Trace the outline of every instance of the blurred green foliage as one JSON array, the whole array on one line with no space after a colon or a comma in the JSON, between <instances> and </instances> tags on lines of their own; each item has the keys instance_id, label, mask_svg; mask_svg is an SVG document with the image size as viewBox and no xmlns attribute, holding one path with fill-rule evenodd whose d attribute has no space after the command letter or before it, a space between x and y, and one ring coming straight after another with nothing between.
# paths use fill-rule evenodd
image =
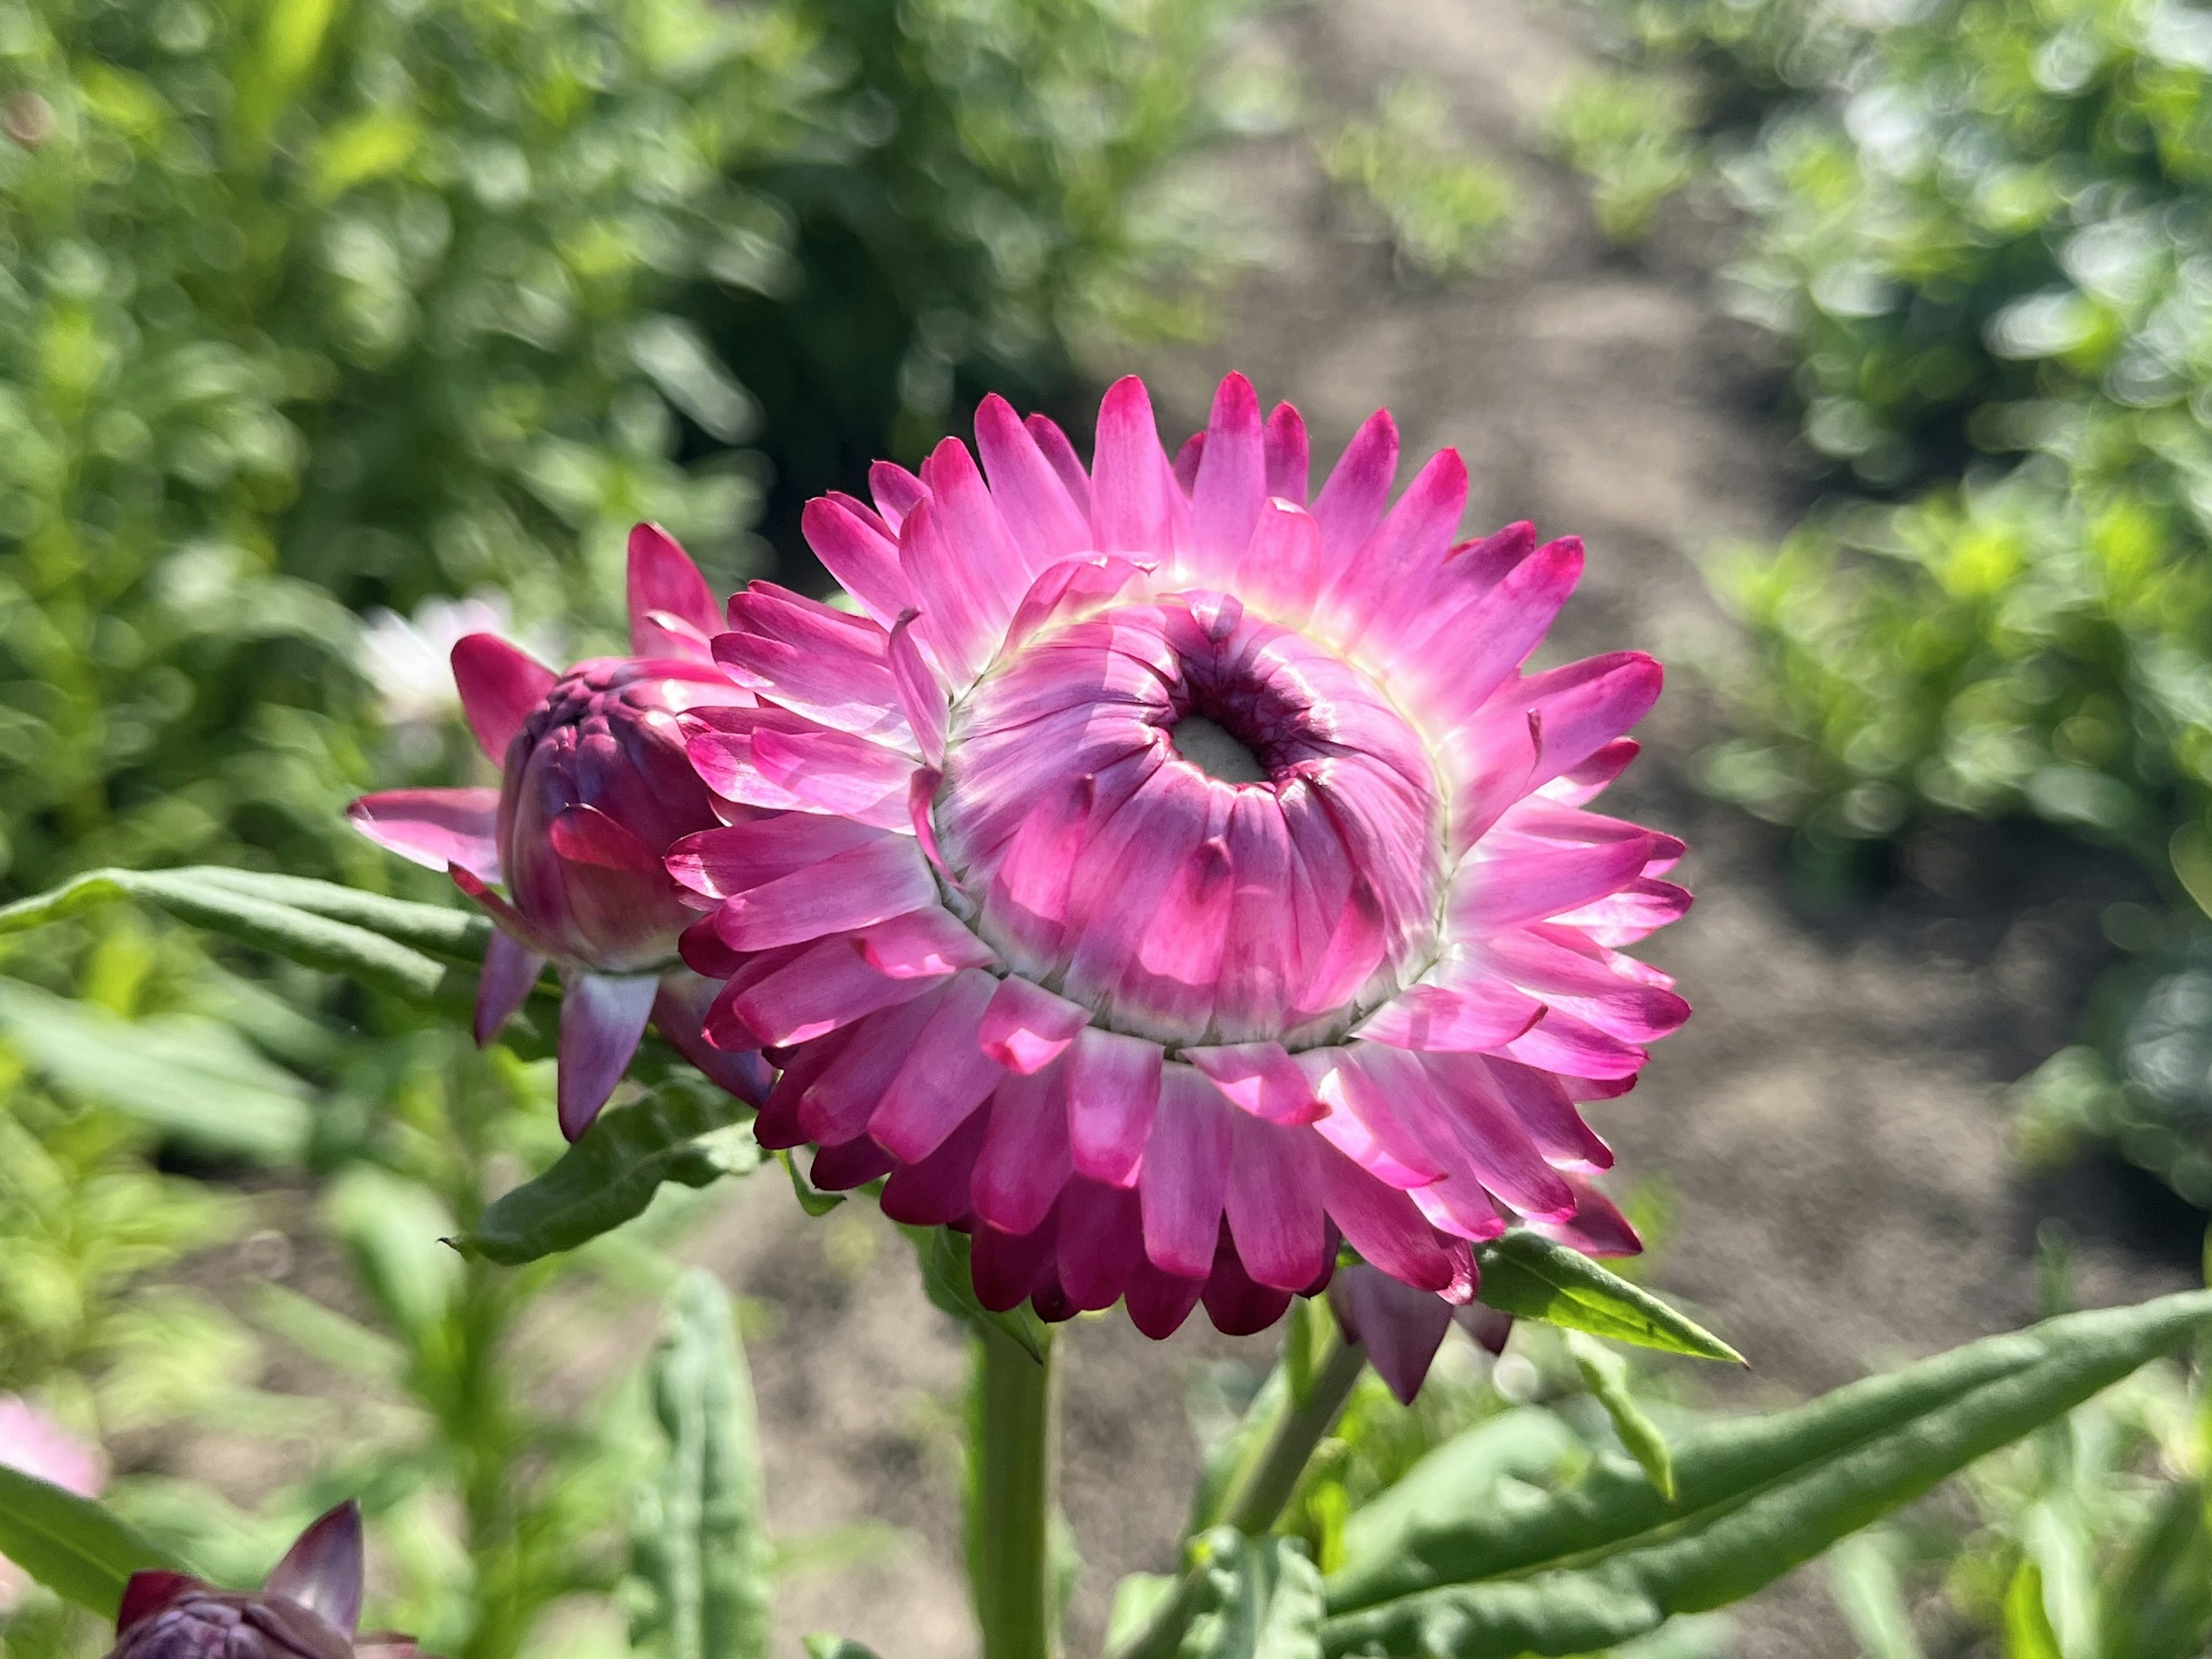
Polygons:
<instances>
[{"instance_id":1,"label":"blurred green foliage","mask_svg":"<svg viewBox=\"0 0 2212 1659\"><path fill-rule=\"evenodd\" d=\"M1641 234L1668 191L1688 183L1737 210L1743 236L1723 283L1732 307L1785 343L1805 447L1844 489L1775 550L1724 553L1712 567L1715 586L1753 631L1758 660L1732 690L1747 731L1707 757L1715 790L1802 832L1801 846L1831 864L1935 812L2033 815L2131 854L2170 902L2162 948L2200 934L2212 896L2212 21L2174 0L1907 0L1839 7L1790 0L1601 0L1653 118L1607 124L1591 94L1561 109L1565 151L1595 177L1617 234ZM2132 1149L2203 1203L2212 1201L2212 1087L2202 1072L2187 1085L2188 1133ZM2069 1086L2077 1123L2102 1127L2146 1108L2121 1050L2133 1013L2120 1007L2103 1024L2104 1093Z\"/></svg>"},{"instance_id":2,"label":"blurred green foliage","mask_svg":"<svg viewBox=\"0 0 2212 1659\"><path fill-rule=\"evenodd\" d=\"M1510 229L1516 199L1510 182L1495 166L1454 138L1443 96L1429 83L1410 78L1386 88L1377 97L1374 118L1346 124L1320 151L1325 171L1402 260L1431 277L1446 278L1481 269Z\"/></svg>"},{"instance_id":3,"label":"blurred green foliage","mask_svg":"<svg viewBox=\"0 0 2212 1659\"><path fill-rule=\"evenodd\" d=\"M772 478L782 513L889 449L912 459L988 386L1048 402L1070 392L1083 345L1194 327L1214 225L1182 191L1180 163L1216 129L1211 94L1223 30L1255 0L1109 5L1103 0L768 0L738 7L689 0L3 0L0 19L0 760L22 783L0 810L10 885L21 891L100 861L149 865L252 848L290 870L317 871L345 856L332 809L372 777L392 783L351 611L502 589L525 630L553 619L574 646L610 642L623 532L639 518L665 521L726 588L761 562L745 532Z\"/></svg>"}]
</instances>

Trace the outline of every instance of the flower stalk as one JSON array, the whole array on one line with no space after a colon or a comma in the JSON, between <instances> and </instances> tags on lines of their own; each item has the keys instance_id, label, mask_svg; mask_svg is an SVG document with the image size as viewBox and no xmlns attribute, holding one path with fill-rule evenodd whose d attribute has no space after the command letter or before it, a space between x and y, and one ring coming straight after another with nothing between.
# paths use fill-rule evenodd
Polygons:
<instances>
[{"instance_id":1,"label":"flower stalk","mask_svg":"<svg viewBox=\"0 0 2212 1659\"><path fill-rule=\"evenodd\" d=\"M1050 1528L1055 1401L1049 1341L1037 1358L999 1329L986 1323L976 1338L970 1428L971 1483L968 1541L971 1583L984 1659L1050 1659L1057 1647L1050 1570Z\"/></svg>"}]
</instances>

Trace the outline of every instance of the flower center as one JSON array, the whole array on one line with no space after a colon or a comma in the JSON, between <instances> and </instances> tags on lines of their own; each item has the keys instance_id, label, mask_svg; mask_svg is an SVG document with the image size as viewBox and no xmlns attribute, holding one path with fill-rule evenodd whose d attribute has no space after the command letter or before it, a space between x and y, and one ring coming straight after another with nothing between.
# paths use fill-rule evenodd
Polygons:
<instances>
[{"instance_id":1,"label":"flower center","mask_svg":"<svg viewBox=\"0 0 2212 1659\"><path fill-rule=\"evenodd\" d=\"M1425 747L1369 678L1314 640L1246 612L1233 597L1189 592L1118 606L1042 635L988 673L956 712L933 820L960 908L1018 971L1091 1008L1100 1024L1173 1045L1276 1039L1296 1047L1336 1040L1365 1010L1406 983L1432 952L1443 873L1442 798Z\"/></svg>"}]
</instances>

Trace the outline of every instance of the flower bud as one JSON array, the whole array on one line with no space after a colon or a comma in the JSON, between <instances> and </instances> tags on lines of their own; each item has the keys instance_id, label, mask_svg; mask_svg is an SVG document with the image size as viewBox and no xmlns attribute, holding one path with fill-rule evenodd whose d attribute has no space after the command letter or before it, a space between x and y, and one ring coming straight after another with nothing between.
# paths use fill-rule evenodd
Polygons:
<instances>
[{"instance_id":1,"label":"flower bud","mask_svg":"<svg viewBox=\"0 0 2212 1659\"><path fill-rule=\"evenodd\" d=\"M171 1571L140 1572L129 1580L118 1616L118 1638L109 1659L404 1659L416 1651L411 1638L386 1633L356 1634L362 1599L362 1542L358 1505L349 1500L322 1516L304 1531L257 1594L223 1591L190 1576Z\"/></svg>"},{"instance_id":2,"label":"flower bud","mask_svg":"<svg viewBox=\"0 0 2212 1659\"><path fill-rule=\"evenodd\" d=\"M475 1035L488 1042L527 998L550 960L563 979L558 1090L561 1125L572 1139L589 1124L616 1087L650 1018L669 1042L720 1086L755 1102L763 1097L769 1073L757 1054L714 1048L701 1036L702 1017L716 988L682 964L678 937L698 915L663 864L672 842L719 823L713 797L691 763L678 717L694 708L750 705L754 698L715 664L708 641L722 624L709 588L684 551L656 526L639 526L630 542L631 657L592 659L557 674L495 635L468 635L454 646L452 662L466 720L487 754L502 765L499 789L404 789L362 798L349 810L355 824L379 843L450 875L499 925L479 982Z\"/></svg>"}]
</instances>

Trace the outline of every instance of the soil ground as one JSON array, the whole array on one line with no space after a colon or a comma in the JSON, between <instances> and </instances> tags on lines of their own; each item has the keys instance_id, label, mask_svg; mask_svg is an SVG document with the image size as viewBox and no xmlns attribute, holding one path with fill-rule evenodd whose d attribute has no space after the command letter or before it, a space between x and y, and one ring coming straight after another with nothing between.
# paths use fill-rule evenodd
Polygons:
<instances>
[{"instance_id":1,"label":"soil ground","mask_svg":"<svg viewBox=\"0 0 2212 1659\"><path fill-rule=\"evenodd\" d=\"M1255 144L1224 164L1225 193L1255 228L1256 267L1234 289L1216 343L1140 361L1172 440L1202 422L1213 382L1231 368L1304 410L1324 458L1377 405L1395 411L1410 469L1436 447L1457 445L1475 477L1471 530L1522 518L1588 540L1590 570L1553 649L1571 654L1638 646L1679 666L1638 763L1608 807L1689 837L1698 908L1650 950L1699 1009L1630 1096L1594 1113L1629 1173L1664 1185L1674 1207L1656 1282L1705 1313L1753 1359L1748 1379L1713 1379L1723 1398L1791 1398L2033 1316L2036 1226L2057 1215L2079 1237L2081 1298L2100 1304L2184 1285L2198 1225L2133 1172L2091 1164L2054 1182L2026 1175L2010 1152L2002 1086L2067 1040L2101 957L2096 918L2129 882L2070 843L1968 831L1924 837L1888 889L1813 914L1794 898L1777 834L1699 799L1688 780L1718 720L1693 672L1741 649L1692 561L1716 543L1776 537L1802 509L1807 487L1774 419L1775 370L1713 301L1710 258L1725 230L1678 216L1639 254L1613 249L1597 233L1577 181L1539 155L1529 136L1564 81L1593 60L1575 13L1512 0L1330 0L1273 23L1262 45L1297 68L1330 109L1364 114L1382 87L1416 73L1443 92L1463 137L1507 160L1523 205L1512 249L1486 276L1445 287L1401 272L1386 247L1354 240L1305 142ZM754 1182L698 1247L743 1293L782 1310L775 1336L753 1344L776 1522L797 1532L874 1516L911 1529L910 1543L849 1572L797 1579L782 1596L783 1653L804 1630L837 1629L894 1659L947 1659L969 1651L954 1498L962 1345L921 1300L904 1245L866 1217L807 1224L777 1182ZM1065 1346L1065 1506L1085 1565L1074 1595L1070 1652L1096 1653L1111 1583L1126 1571L1168 1569L1195 1460L1182 1399L1196 1368L1225 1359L1262 1366L1267 1347L1194 1329L1155 1346L1116 1316L1072 1327ZM1802 1571L1742 1612L1737 1640L1747 1659L1852 1653L1815 1571Z\"/></svg>"}]
</instances>

